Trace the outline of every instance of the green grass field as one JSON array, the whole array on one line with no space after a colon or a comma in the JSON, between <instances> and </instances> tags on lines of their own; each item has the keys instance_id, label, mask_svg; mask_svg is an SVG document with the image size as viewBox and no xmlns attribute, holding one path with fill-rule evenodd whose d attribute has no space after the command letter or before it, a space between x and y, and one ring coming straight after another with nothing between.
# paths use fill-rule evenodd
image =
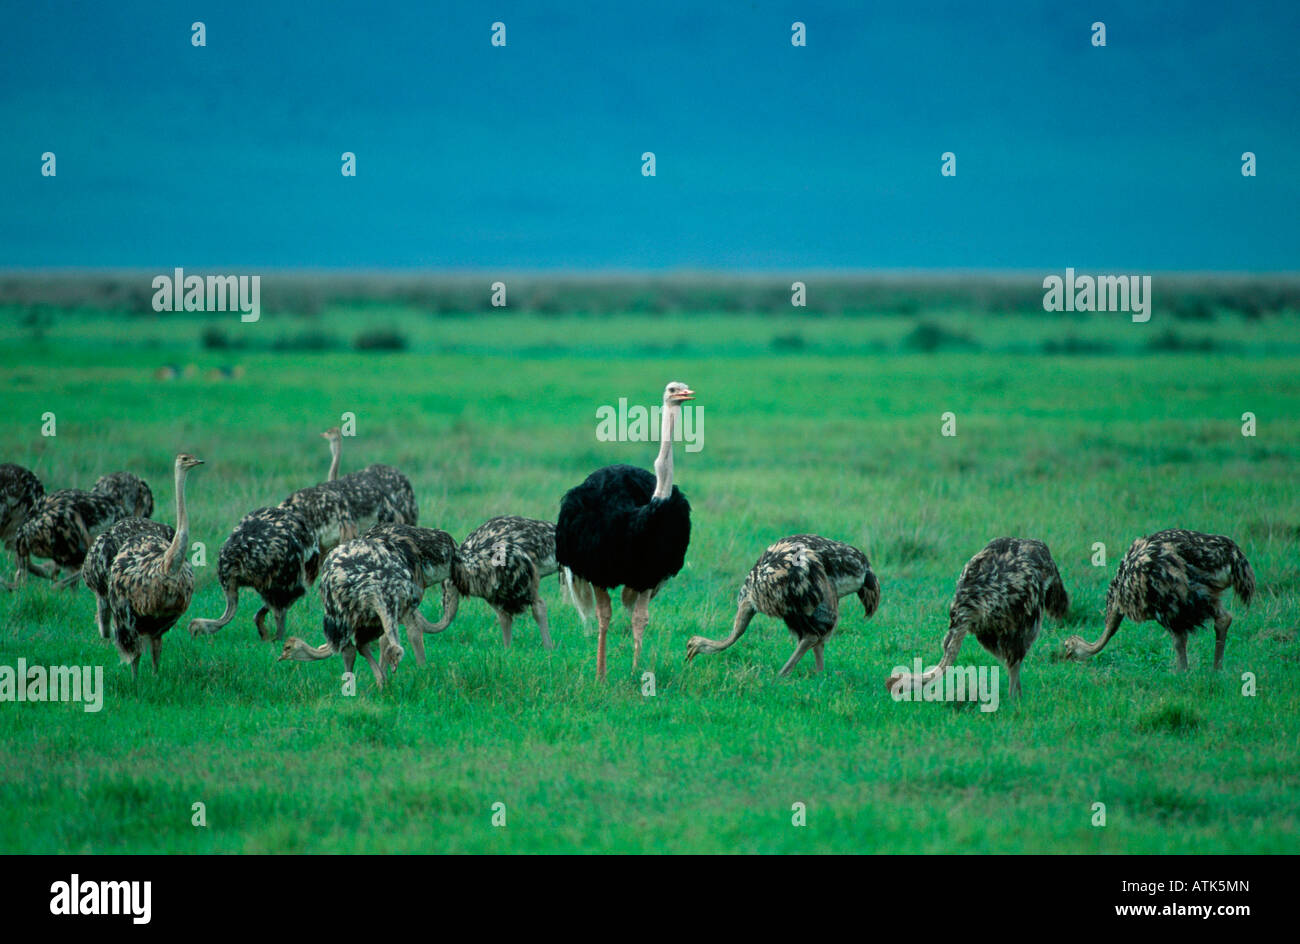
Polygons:
<instances>
[{"instance_id":1,"label":"green grass field","mask_svg":"<svg viewBox=\"0 0 1300 944\"><path fill-rule=\"evenodd\" d=\"M507 653L486 604L468 599L450 631L427 639L431 663L419 670L409 655L382 693L362 665L355 698L340 695L341 661L281 664L251 626L257 597L245 590L237 620L218 635L192 640L181 625L166 636L161 677L144 668L137 683L95 631L90 592L57 592L41 580L0 598L0 662L105 666L106 705L97 715L72 704L0 704L0 852L1296 852L1300 826L1294 798L1300 785L1300 496L1300 319L1227 319L1178 329L1213 341L1192 352L1160 353L1161 315L1143 327L1109 315L1067 323L1029 316L943 321L969 348L915 351L915 318L794 320L752 315L420 319L403 311L328 312L313 324L341 333L364 323L398 324L412 340L405 354L269 350L260 339L301 334L297 319L222 320L222 331L260 340L246 349L202 349L199 320L127 318L82 311L33 328L14 310L0 313L0 459L33 467L49 488L89 486L99 474L126 467L151 481L163 521L173 520L169 462L181 450L208 461L189 478L193 537L208 547L190 615L219 615L216 556L240 516L325 476L329 452L317 433L355 412L358 437L345 441L344 473L376 460L397 465L413 480L424 523L462 537L492 514L554 518L561 494L598 466L620 461L650 467L656 445L596 441L597 406L656 402L668 379L689 381L705 414L702 452L677 454L677 481L694 506L688 566L653 603L643 667L656 673L657 695L642 697L624 611L616 610L608 684L595 682L595 646L552 578L544 585L557 649L543 652L530 617L521 619ZM1066 625L1048 623L1023 668L1025 699L985 714L972 705L893 703L882 684L894 665L936 661L955 580L967 558L1000 534L1040 538L1052 547L1073 602ZM1132 538L1173 525L1232 535L1253 563L1261 587L1250 611L1230 600L1235 615L1222 674L1210 671L1213 632L1193 637L1190 674L1176 676L1168 637L1156 624L1130 624L1088 665L1058 660L1066 635L1098 636L1107 582ZM884 588L880 611L868 622L850 597L820 677L808 657L789 680L775 678L793 643L782 624L760 616L733 650L683 664L689 635L725 636L740 582L768 542L803 530L854 543L867 551ZM290 633L320 643L320 601L313 592L289 613ZM1050 354L1049 340L1068 336L1107 340L1106 353ZM161 382L153 371L163 363L196 364L198 376ZM207 380L210 366L244 366L240 380ZM995 664L972 638L961 661ZM940 436L941 415L956 413L957 437ZM57 437L40 436L43 413L57 415ZM1258 436L1242 437L1242 413L1257 415ZM1107 567L1091 566L1094 542L1106 543ZM191 826L193 803L206 804L207 827ZM793 803L806 804L807 826L792 826ZM1242 696L1244 672L1257 676L1258 694ZM1106 826L1092 826L1094 803L1106 804ZM491 825L496 802L505 804L506 826Z\"/></svg>"}]
</instances>

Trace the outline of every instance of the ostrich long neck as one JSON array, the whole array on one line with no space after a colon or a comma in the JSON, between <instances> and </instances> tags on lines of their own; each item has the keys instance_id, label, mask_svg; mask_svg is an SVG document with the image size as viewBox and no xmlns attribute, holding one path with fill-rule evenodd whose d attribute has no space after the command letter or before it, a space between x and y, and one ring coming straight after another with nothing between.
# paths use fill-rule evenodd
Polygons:
<instances>
[{"instance_id":1,"label":"ostrich long neck","mask_svg":"<svg viewBox=\"0 0 1300 944\"><path fill-rule=\"evenodd\" d=\"M670 404L664 409L661 425L661 445L659 454L655 461L656 487L653 495L654 499L666 499L672 493L673 465L673 436L681 408L679 404Z\"/></svg>"},{"instance_id":2,"label":"ostrich long neck","mask_svg":"<svg viewBox=\"0 0 1300 944\"><path fill-rule=\"evenodd\" d=\"M184 552L188 544L189 531L184 489L186 476L186 469L178 464L175 469L174 478L176 497L176 510L177 522L174 536L163 558L162 564L164 571L170 574L178 572L184 564Z\"/></svg>"},{"instance_id":3,"label":"ostrich long neck","mask_svg":"<svg viewBox=\"0 0 1300 944\"><path fill-rule=\"evenodd\" d=\"M334 654L333 648L327 643L314 648L301 639L295 639L292 645L292 649L289 657L296 661L315 661L324 659Z\"/></svg>"},{"instance_id":4,"label":"ostrich long neck","mask_svg":"<svg viewBox=\"0 0 1300 944\"><path fill-rule=\"evenodd\" d=\"M330 441L330 447L332 459L328 474L327 481L337 481L340 463L341 447L341 440L333 437Z\"/></svg>"}]
</instances>

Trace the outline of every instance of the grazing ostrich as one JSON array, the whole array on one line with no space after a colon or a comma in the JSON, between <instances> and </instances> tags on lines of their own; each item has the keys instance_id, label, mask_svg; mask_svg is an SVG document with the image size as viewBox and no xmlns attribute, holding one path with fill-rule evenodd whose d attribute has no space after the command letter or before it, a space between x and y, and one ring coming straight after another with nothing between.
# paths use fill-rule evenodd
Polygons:
<instances>
[{"instance_id":1,"label":"grazing ostrich","mask_svg":"<svg viewBox=\"0 0 1300 944\"><path fill-rule=\"evenodd\" d=\"M316 485L297 490L288 496L279 506L292 511L299 515L314 533L322 555L339 545L358 536L359 532L344 497L327 485Z\"/></svg>"},{"instance_id":2,"label":"grazing ostrich","mask_svg":"<svg viewBox=\"0 0 1300 944\"><path fill-rule=\"evenodd\" d=\"M404 654L398 635L398 624L405 624L419 665L425 662L422 634L436 631L418 610L426 588L448 576L455 542L443 531L397 524L377 526L360 538L344 543L327 554L321 566L319 589L324 607L323 629L327 642L315 648L296 636L287 639L279 660L316 661L340 652L347 672L352 673L357 651L368 661L381 688L388 670L396 666ZM375 660L369 646L379 640L380 658Z\"/></svg>"},{"instance_id":3,"label":"grazing ostrich","mask_svg":"<svg viewBox=\"0 0 1300 944\"><path fill-rule=\"evenodd\" d=\"M82 579L95 595L97 608L96 623L100 636L106 639L111 635L111 610L108 593L109 574L112 562L126 542L140 535L154 534L167 543L173 539L175 530L171 525L141 517L129 517L118 521L94 539L85 557L81 572Z\"/></svg>"},{"instance_id":4,"label":"grazing ostrich","mask_svg":"<svg viewBox=\"0 0 1300 944\"><path fill-rule=\"evenodd\" d=\"M390 465L373 464L361 470L342 477L338 476L342 436L340 429L336 427L321 434L330 444L331 462L327 479L323 486L334 490L343 497L360 532L376 524L393 523L418 525L418 509L413 489L407 477Z\"/></svg>"},{"instance_id":5,"label":"grazing ostrich","mask_svg":"<svg viewBox=\"0 0 1300 944\"><path fill-rule=\"evenodd\" d=\"M19 528L14 544L18 565L12 590L24 577L25 573L53 579L63 570L68 574L55 582L58 587L74 587L80 577L80 572L92 540L121 518L128 516L128 512L109 496L77 489L61 489L46 495L38 509ZM53 569L43 570L32 564L32 558L47 558L53 561Z\"/></svg>"},{"instance_id":6,"label":"grazing ostrich","mask_svg":"<svg viewBox=\"0 0 1300 944\"><path fill-rule=\"evenodd\" d=\"M1231 586L1242 603L1248 607L1255 591L1255 573L1237 544L1228 537L1178 529L1161 531L1135 540L1121 562L1108 591L1104 635L1092 644L1075 634L1064 643L1067 656L1082 661L1100 652L1115 634L1125 617L1138 623L1154 619L1172 635L1178 672L1188 670L1186 648L1188 636L1205 622L1213 619L1216 637L1213 669L1221 669L1227 634L1233 619L1219 600L1223 592Z\"/></svg>"},{"instance_id":7,"label":"grazing ostrich","mask_svg":"<svg viewBox=\"0 0 1300 944\"><path fill-rule=\"evenodd\" d=\"M14 553L17 534L25 521L37 512L43 501L45 494L43 485L34 473L24 467L10 463L0 464L0 541L6 550Z\"/></svg>"},{"instance_id":8,"label":"grazing ostrich","mask_svg":"<svg viewBox=\"0 0 1300 944\"><path fill-rule=\"evenodd\" d=\"M163 634L174 625L189 606L194 587L194 574L186 556L189 539L189 523L185 500L185 482L189 470L203 463L190 454L178 454L174 464L174 476L177 524L170 542L157 530L146 530L124 539L109 568L107 594L112 620L112 637L123 661L130 663L133 678L137 677L145 637L149 641L155 673L159 667Z\"/></svg>"},{"instance_id":9,"label":"grazing ostrich","mask_svg":"<svg viewBox=\"0 0 1300 944\"><path fill-rule=\"evenodd\" d=\"M545 603L539 592L540 578L556 572L555 525L549 522L515 516L501 516L489 520L470 534L457 549L452 562L451 575L443 584L443 616L435 628L441 632L455 619L461 596L479 597L487 601L497 615L505 647L510 647L513 619L529 608L539 626L543 647L552 649Z\"/></svg>"},{"instance_id":10,"label":"grazing ostrich","mask_svg":"<svg viewBox=\"0 0 1300 944\"><path fill-rule=\"evenodd\" d=\"M918 677L907 673L891 676L885 685L891 692L919 690L954 663L966 633L972 631L982 646L1004 664L1009 674L1009 693L1014 698L1021 694L1019 674L1021 663L1039 633L1044 612L1058 620L1065 617L1070 602L1047 544L1036 540L1003 537L995 539L967 562L958 580L955 595L949 611L949 628L943 642L943 655L939 664Z\"/></svg>"},{"instance_id":11,"label":"grazing ostrich","mask_svg":"<svg viewBox=\"0 0 1300 944\"><path fill-rule=\"evenodd\" d=\"M584 618L593 599L598 621L597 677L606 677L606 641L611 615L609 588L624 586L624 605L631 604L631 622L634 644L633 669L637 664L648 619L648 603L662 585L682 569L690 535L690 505L673 481L673 434L680 424L681 403L694 399L694 392L684 383L670 382L664 390L661 427L661 443L654 474L630 465L612 465L591 473L584 482L566 492L561 502L556 534L556 561L568 570L570 596Z\"/></svg>"},{"instance_id":12,"label":"grazing ostrich","mask_svg":"<svg viewBox=\"0 0 1300 944\"><path fill-rule=\"evenodd\" d=\"M125 515L146 519L151 518L154 510L154 500L151 489L144 480L130 472L120 471L100 477L92 488L92 492L109 498L122 508Z\"/></svg>"},{"instance_id":13,"label":"grazing ostrich","mask_svg":"<svg viewBox=\"0 0 1300 944\"><path fill-rule=\"evenodd\" d=\"M193 619L187 628L192 636L216 633L233 619L238 607L239 589L246 586L255 590L264 602L254 618L259 636L264 641L270 638L264 621L268 611L274 616L277 629L276 642L284 638L286 612L315 580L320 564L320 551L316 533L298 513L286 507L268 507L255 510L240 520L221 547L218 565L218 581L225 594L225 610L218 619Z\"/></svg>"},{"instance_id":14,"label":"grazing ostrich","mask_svg":"<svg viewBox=\"0 0 1300 944\"><path fill-rule=\"evenodd\" d=\"M725 640L717 641L698 636L689 638L686 661L701 653L715 653L729 648L743 635L756 612L782 619L796 639L796 648L778 674L786 677L810 648L814 653L817 672L824 670L823 645L838 623L838 598L854 592L863 604L865 617L869 619L880 605L880 586L865 554L856 547L815 535L803 534L783 538L766 548L742 585L732 631Z\"/></svg>"}]
</instances>

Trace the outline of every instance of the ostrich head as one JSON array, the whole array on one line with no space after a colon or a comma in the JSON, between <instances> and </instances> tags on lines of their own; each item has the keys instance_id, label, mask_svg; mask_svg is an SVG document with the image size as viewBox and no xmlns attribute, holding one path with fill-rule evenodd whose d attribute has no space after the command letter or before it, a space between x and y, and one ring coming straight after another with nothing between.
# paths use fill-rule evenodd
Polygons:
<instances>
[{"instance_id":1,"label":"ostrich head","mask_svg":"<svg viewBox=\"0 0 1300 944\"><path fill-rule=\"evenodd\" d=\"M1078 635L1072 635L1065 640L1064 647L1064 655L1068 658L1080 661L1087 659L1091 654L1090 648L1088 642L1082 637Z\"/></svg>"},{"instance_id":2,"label":"ostrich head","mask_svg":"<svg viewBox=\"0 0 1300 944\"><path fill-rule=\"evenodd\" d=\"M175 467L178 472L187 471L199 465L204 464L204 460L199 459L192 455L188 454L178 454L175 459Z\"/></svg>"},{"instance_id":3,"label":"ostrich head","mask_svg":"<svg viewBox=\"0 0 1300 944\"><path fill-rule=\"evenodd\" d=\"M341 441L341 431L339 427L334 427L321 433L322 437L329 441L332 445Z\"/></svg>"},{"instance_id":4,"label":"ostrich head","mask_svg":"<svg viewBox=\"0 0 1300 944\"><path fill-rule=\"evenodd\" d=\"M710 641L702 636L697 635L689 638L687 645L685 661L689 663L700 653L707 650L706 644Z\"/></svg>"},{"instance_id":5,"label":"ostrich head","mask_svg":"<svg viewBox=\"0 0 1300 944\"><path fill-rule=\"evenodd\" d=\"M677 405L695 398L695 393L685 383L674 381L667 384L663 397L665 407Z\"/></svg>"}]
</instances>

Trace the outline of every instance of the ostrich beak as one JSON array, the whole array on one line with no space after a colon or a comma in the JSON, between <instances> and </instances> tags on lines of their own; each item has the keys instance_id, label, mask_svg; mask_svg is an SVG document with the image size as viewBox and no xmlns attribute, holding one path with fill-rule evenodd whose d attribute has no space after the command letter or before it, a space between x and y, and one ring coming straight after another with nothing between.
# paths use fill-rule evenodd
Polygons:
<instances>
[{"instance_id":1,"label":"ostrich beak","mask_svg":"<svg viewBox=\"0 0 1300 944\"><path fill-rule=\"evenodd\" d=\"M677 394L674 399L680 402L691 400L695 399L695 391L688 389L683 393Z\"/></svg>"}]
</instances>

